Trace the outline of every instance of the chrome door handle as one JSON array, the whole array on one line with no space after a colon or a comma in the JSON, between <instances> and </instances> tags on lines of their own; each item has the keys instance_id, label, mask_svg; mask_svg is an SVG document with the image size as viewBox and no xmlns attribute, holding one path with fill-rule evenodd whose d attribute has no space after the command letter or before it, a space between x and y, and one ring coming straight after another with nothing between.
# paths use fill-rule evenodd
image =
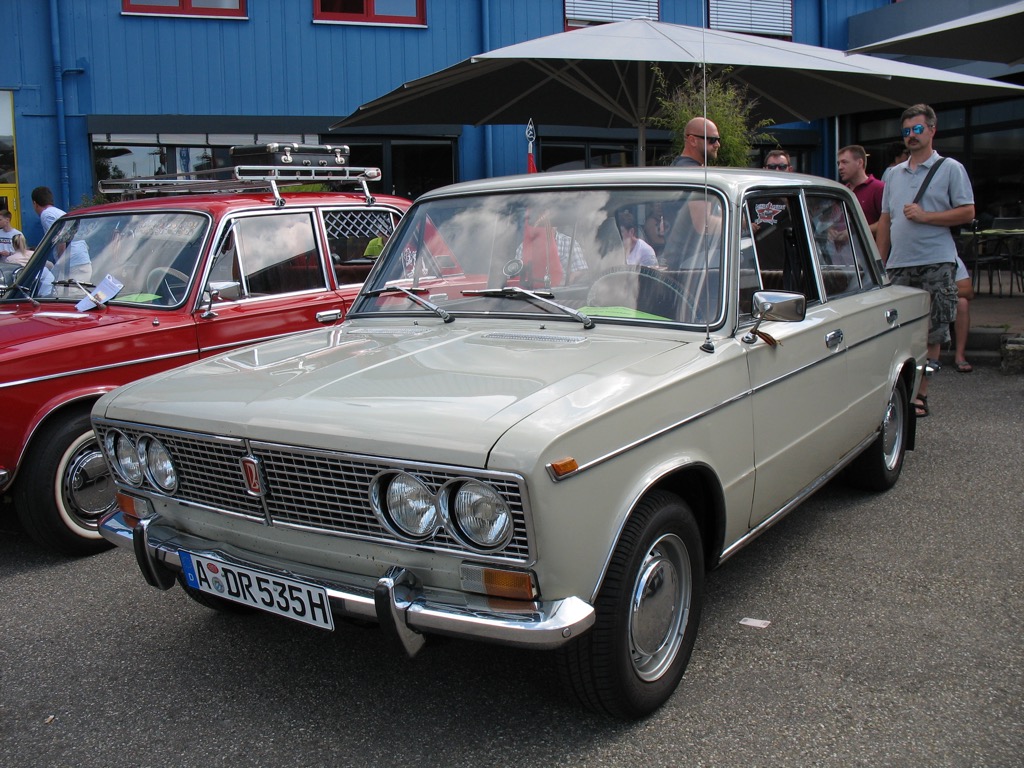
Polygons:
<instances>
[{"instance_id":1,"label":"chrome door handle","mask_svg":"<svg viewBox=\"0 0 1024 768\"><path fill-rule=\"evenodd\" d=\"M827 333L825 337L825 341L827 348L834 349L842 343L844 337L841 329L837 329L837 330Z\"/></svg>"},{"instance_id":2,"label":"chrome door handle","mask_svg":"<svg viewBox=\"0 0 1024 768\"><path fill-rule=\"evenodd\" d=\"M895 325L898 320L898 310L894 309L888 309L885 314L886 322L891 325Z\"/></svg>"},{"instance_id":3,"label":"chrome door handle","mask_svg":"<svg viewBox=\"0 0 1024 768\"><path fill-rule=\"evenodd\" d=\"M324 324L338 321L342 315L342 311L339 309L334 309L318 312L316 315L316 321Z\"/></svg>"}]
</instances>

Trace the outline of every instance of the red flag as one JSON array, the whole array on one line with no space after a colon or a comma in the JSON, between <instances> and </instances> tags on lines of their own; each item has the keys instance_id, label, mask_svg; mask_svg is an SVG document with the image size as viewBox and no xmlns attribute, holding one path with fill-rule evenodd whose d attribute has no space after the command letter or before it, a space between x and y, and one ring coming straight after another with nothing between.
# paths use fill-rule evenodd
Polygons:
<instances>
[{"instance_id":1,"label":"red flag","mask_svg":"<svg viewBox=\"0 0 1024 768\"><path fill-rule=\"evenodd\" d=\"M534 158L533 149L533 144L536 137L535 129L532 119L530 119L525 134L528 141L527 164L527 173L537 173L538 171Z\"/></svg>"}]
</instances>

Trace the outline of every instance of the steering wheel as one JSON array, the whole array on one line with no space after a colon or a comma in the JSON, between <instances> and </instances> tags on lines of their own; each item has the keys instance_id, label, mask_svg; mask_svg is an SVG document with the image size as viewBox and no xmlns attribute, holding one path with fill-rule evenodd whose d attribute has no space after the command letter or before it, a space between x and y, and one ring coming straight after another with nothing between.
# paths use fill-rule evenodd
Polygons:
<instances>
[{"instance_id":1,"label":"steering wheel","mask_svg":"<svg viewBox=\"0 0 1024 768\"><path fill-rule=\"evenodd\" d=\"M150 271L145 282L147 293L156 294L169 300L170 304L178 303L184 296L184 290L189 282L189 276L174 268L160 266ZM176 292L181 289L183 294L179 297ZM165 292L160 291L161 286L165 288Z\"/></svg>"},{"instance_id":2,"label":"steering wheel","mask_svg":"<svg viewBox=\"0 0 1024 768\"><path fill-rule=\"evenodd\" d=\"M696 309L690 298L679 284L661 271L647 266L627 265L609 270L597 277L591 285L587 297L587 306L594 307L622 306L673 320L679 320L686 316L697 318ZM670 301L672 296L678 297L678 301Z\"/></svg>"}]
</instances>

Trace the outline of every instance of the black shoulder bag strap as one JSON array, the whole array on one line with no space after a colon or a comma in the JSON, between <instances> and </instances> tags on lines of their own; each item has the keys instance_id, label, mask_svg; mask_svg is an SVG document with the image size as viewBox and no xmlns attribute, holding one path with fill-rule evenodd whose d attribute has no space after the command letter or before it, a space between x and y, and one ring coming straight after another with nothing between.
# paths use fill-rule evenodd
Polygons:
<instances>
[{"instance_id":1,"label":"black shoulder bag strap","mask_svg":"<svg viewBox=\"0 0 1024 768\"><path fill-rule=\"evenodd\" d=\"M940 157L929 170L913 201L913 204L919 204L923 197L928 186L939 167L946 158L944 157Z\"/></svg>"}]
</instances>

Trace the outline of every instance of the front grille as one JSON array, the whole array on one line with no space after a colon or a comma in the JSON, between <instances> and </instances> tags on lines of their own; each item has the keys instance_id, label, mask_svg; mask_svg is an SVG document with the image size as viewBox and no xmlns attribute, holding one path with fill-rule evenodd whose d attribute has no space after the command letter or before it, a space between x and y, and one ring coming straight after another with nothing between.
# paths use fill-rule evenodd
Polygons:
<instances>
[{"instance_id":1,"label":"front grille","mask_svg":"<svg viewBox=\"0 0 1024 768\"><path fill-rule=\"evenodd\" d=\"M100 440L110 429L117 429L136 442L144 433L158 437L171 453L178 471L178 488L174 499L269 524L435 552L447 552L483 560L522 563L531 562L526 511L520 478L506 473L489 473L473 469L391 460L256 441L251 441L113 422L97 423ZM413 473L434 492L453 478L470 477L486 481L504 497L513 511L514 532L510 543L500 552L483 555L469 549L443 529L427 542L416 543L402 540L381 524L369 504L369 484L380 472L398 469ZM259 459L267 492L262 498L249 495L239 460L248 455ZM156 488L147 486L147 490L159 493Z\"/></svg>"}]
</instances>

